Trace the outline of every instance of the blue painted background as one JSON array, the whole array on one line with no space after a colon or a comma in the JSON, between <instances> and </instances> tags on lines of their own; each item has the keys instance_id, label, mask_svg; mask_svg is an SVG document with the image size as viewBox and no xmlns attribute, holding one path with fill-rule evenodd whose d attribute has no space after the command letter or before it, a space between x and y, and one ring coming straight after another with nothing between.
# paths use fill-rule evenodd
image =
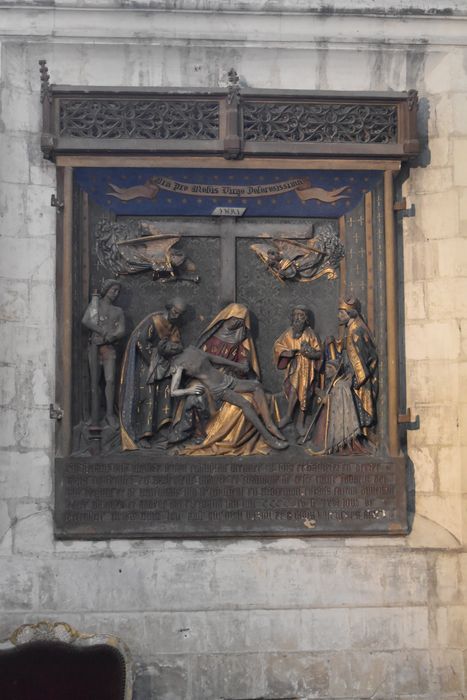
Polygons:
<instances>
[{"instance_id":1,"label":"blue painted background","mask_svg":"<svg viewBox=\"0 0 467 700\"><path fill-rule=\"evenodd\" d=\"M216 169L174 168L117 168L78 168L74 170L76 183L89 194L90 198L103 208L112 210L116 215L167 216L210 216L215 207L246 207L245 217L258 217L273 216L337 218L353 209L361 199L364 193L373 189L382 174L374 171L331 170L266 170L220 168ZM151 176L163 176L182 182L209 185L267 185L292 179L308 177L312 186L331 190L344 186L350 187L343 193L349 197L332 204L311 200L303 203L294 191L286 193L254 197L228 196L217 197L182 194L161 190L154 199L140 198L125 202L109 195L110 183L122 188L144 184Z\"/></svg>"}]
</instances>

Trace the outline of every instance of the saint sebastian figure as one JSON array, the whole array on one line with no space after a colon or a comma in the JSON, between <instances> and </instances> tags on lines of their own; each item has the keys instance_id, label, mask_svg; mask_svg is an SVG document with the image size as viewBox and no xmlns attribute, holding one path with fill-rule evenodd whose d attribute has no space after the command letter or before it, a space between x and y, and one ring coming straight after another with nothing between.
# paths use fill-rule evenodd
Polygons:
<instances>
[{"instance_id":1,"label":"saint sebastian figure","mask_svg":"<svg viewBox=\"0 0 467 700\"><path fill-rule=\"evenodd\" d=\"M245 417L256 429L267 444L274 449L285 449L289 444L273 421L262 385L257 380L241 379L226 374L218 369L218 366L230 368L236 371L245 372L246 364L242 365L223 357L209 354L191 345L182 351L181 346L171 345L175 355L172 364L172 370L173 375L171 387L172 396L180 396L201 395L207 391L217 405L227 404L239 408ZM183 374L189 379L195 379L199 382L181 389ZM244 396L251 394L251 402Z\"/></svg>"},{"instance_id":2,"label":"saint sebastian figure","mask_svg":"<svg viewBox=\"0 0 467 700\"><path fill-rule=\"evenodd\" d=\"M99 387L102 374L104 375L105 385L106 421L111 428L118 428L118 420L114 412L115 390L116 356L115 342L125 335L125 320L123 310L113 304L120 292L121 284L113 279L103 280L100 293L95 292L82 318L82 324L91 331L89 342L88 355L91 380L91 424L96 427L99 423L100 391Z\"/></svg>"},{"instance_id":3,"label":"saint sebastian figure","mask_svg":"<svg viewBox=\"0 0 467 700\"><path fill-rule=\"evenodd\" d=\"M303 435L305 431L305 418L313 393L317 375L322 361L322 352L320 340L310 326L306 308L298 304L292 311L292 325L276 341L274 345L274 355L275 363L278 369L285 370L285 377L283 385L283 390L287 400L287 408L285 414L279 423L279 427L282 428L292 421L294 410L298 403L298 412L296 426L299 435Z\"/></svg>"},{"instance_id":4,"label":"saint sebastian figure","mask_svg":"<svg viewBox=\"0 0 467 700\"><path fill-rule=\"evenodd\" d=\"M161 428L171 422L173 415L173 403L170 391L170 354L167 349L169 343L181 344L181 337L178 325L186 306L184 300L177 298L167 304L165 310L152 313L145 317L136 327L131 335L126 349L122 367L120 403L120 421L122 446L125 451L151 447L151 440Z\"/></svg>"}]
</instances>

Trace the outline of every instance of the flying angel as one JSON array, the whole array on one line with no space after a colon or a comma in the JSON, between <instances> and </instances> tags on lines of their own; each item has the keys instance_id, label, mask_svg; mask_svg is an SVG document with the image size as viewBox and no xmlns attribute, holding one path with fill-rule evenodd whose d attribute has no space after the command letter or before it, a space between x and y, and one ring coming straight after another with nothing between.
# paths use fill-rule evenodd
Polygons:
<instances>
[{"instance_id":1,"label":"flying angel","mask_svg":"<svg viewBox=\"0 0 467 700\"><path fill-rule=\"evenodd\" d=\"M320 224L317 228L315 236L305 239L282 239L278 238L251 245L252 249L274 277L281 282L295 279L302 282L309 282L325 275L330 279L336 279L339 263L344 255L344 246L334 232L330 224ZM270 235L264 233L265 237Z\"/></svg>"},{"instance_id":2,"label":"flying angel","mask_svg":"<svg viewBox=\"0 0 467 700\"><path fill-rule=\"evenodd\" d=\"M182 237L178 234L161 232L153 223L142 222L139 227L144 235L131 238L118 236L120 229L118 224L109 224L101 226L102 230L97 232L98 254L103 265L110 268L116 275L129 275L152 271L153 279L165 282L180 280L195 282L199 281L195 265L177 245Z\"/></svg>"}]
</instances>

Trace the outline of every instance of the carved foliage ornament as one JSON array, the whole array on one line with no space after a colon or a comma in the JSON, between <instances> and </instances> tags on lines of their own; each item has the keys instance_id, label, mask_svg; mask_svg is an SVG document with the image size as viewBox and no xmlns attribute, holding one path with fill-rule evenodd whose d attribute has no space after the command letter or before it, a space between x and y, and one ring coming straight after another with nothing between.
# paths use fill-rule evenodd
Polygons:
<instances>
[{"instance_id":1,"label":"carved foliage ornament","mask_svg":"<svg viewBox=\"0 0 467 700\"><path fill-rule=\"evenodd\" d=\"M72 137L120 139L129 138L152 139L191 139L202 140L217 139L219 135L219 108L217 102L168 100L138 100L60 99L60 135Z\"/></svg>"},{"instance_id":2,"label":"carved foliage ornament","mask_svg":"<svg viewBox=\"0 0 467 700\"><path fill-rule=\"evenodd\" d=\"M274 103L246 102L243 107L244 129L244 136L247 141L281 141L304 142L321 142L325 143L344 142L368 144L372 143L385 144L397 142L397 110L396 106L327 103L317 104L295 103Z\"/></svg>"}]
</instances>

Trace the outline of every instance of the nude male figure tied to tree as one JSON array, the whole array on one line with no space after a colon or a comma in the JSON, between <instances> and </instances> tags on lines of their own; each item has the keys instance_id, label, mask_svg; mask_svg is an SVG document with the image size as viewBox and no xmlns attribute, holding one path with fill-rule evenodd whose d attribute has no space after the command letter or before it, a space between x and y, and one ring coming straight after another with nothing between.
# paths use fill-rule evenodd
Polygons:
<instances>
[{"instance_id":1,"label":"nude male figure tied to tree","mask_svg":"<svg viewBox=\"0 0 467 700\"><path fill-rule=\"evenodd\" d=\"M102 282L100 293L94 292L91 301L86 309L82 319L82 324L90 331L88 351L91 385L91 425L97 427L100 421L100 382L103 374L105 383L105 421L112 428L118 427L118 419L114 411L115 395L116 354L115 343L125 335L125 317L122 309L113 304L120 292L121 286L119 282L113 279L109 279Z\"/></svg>"}]
</instances>

